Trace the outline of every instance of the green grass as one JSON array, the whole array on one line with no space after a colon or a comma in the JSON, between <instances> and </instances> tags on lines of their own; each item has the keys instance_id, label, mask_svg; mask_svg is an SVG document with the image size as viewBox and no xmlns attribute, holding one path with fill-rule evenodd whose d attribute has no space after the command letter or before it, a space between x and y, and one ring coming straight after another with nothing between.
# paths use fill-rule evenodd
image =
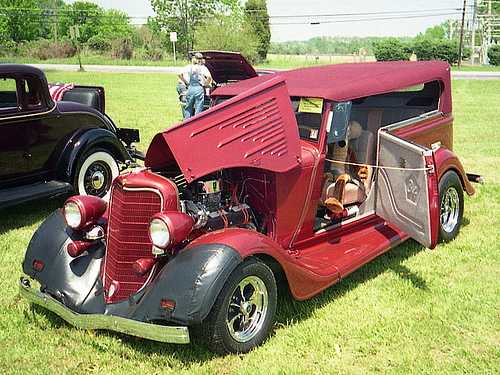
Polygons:
<instances>
[{"instance_id":1,"label":"green grass","mask_svg":"<svg viewBox=\"0 0 500 375\"><path fill-rule=\"evenodd\" d=\"M143 340L104 331L89 332L72 327L53 314L17 297L17 284L25 249L33 232L50 212L60 207L65 198L26 204L2 210L3 219L0 223L0 286L0 348L0 373L5 374L243 374L500 374L500 235L500 186L497 167L500 163L500 139L497 128L497 110L500 99L500 81L464 81L453 81L455 124L455 150L468 171L483 174L486 184L476 187L476 196L467 197L463 226L457 240L430 250L410 240L381 256L332 287L307 301L296 301L286 295L279 299L277 319L273 335L264 345L247 354L216 357L197 345L172 345ZM139 127L143 139L138 147L144 151L155 133L180 121L181 113L177 104L174 75L48 72L48 81L103 85L106 89L108 113L120 127Z\"/></svg>"}]
</instances>

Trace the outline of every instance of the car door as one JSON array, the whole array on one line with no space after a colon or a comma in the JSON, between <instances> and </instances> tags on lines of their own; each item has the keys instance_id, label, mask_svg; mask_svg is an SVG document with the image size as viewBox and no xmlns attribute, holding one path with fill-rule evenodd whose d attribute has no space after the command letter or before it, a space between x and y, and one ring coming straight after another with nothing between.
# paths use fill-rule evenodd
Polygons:
<instances>
[{"instance_id":1,"label":"car door","mask_svg":"<svg viewBox=\"0 0 500 375\"><path fill-rule=\"evenodd\" d=\"M437 244L438 226L438 184L434 166L433 151L427 148L397 136L385 130L379 130L378 137L378 158L376 170L376 189L375 210L376 214L426 247L433 248Z\"/></svg>"},{"instance_id":2,"label":"car door","mask_svg":"<svg viewBox=\"0 0 500 375\"><path fill-rule=\"evenodd\" d=\"M28 150L28 144L26 138L26 125L22 120L23 112L21 109L21 101L18 95L17 81L13 78L0 78L0 130L1 134L0 141L0 183L14 179L26 173L28 166L27 154Z\"/></svg>"}]
</instances>

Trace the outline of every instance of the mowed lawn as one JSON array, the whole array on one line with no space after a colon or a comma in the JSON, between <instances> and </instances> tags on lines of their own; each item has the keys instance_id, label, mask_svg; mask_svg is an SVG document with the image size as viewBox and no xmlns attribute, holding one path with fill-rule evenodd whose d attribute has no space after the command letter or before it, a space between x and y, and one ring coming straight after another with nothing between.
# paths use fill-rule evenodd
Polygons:
<instances>
[{"instance_id":1,"label":"mowed lawn","mask_svg":"<svg viewBox=\"0 0 500 375\"><path fill-rule=\"evenodd\" d=\"M453 81L455 125L454 132L455 150L468 172L483 174L485 185L476 186L476 196L466 198L463 226L457 240L430 250L410 240L383 255L310 300L300 302L282 295L278 303L277 319L272 337L262 346L247 354L216 357L197 344L183 345L164 344L105 331L91 332L74 328L55 315L18 297L17 291L24 252L34 231L49 213L62 205L64 197L40 201L1 210L0 235L0 348L0 374L7 374L239 374L500 374L500 181L500 144L498 110L500 99L500 81L464 81ZM106 87L107 111L119 127L140 128L142 140L138 148L145 151L154 134L179 122L182 117L175 91L176 75L48 72L48 82L72 82Z\"/></svg>"}]
</instances>

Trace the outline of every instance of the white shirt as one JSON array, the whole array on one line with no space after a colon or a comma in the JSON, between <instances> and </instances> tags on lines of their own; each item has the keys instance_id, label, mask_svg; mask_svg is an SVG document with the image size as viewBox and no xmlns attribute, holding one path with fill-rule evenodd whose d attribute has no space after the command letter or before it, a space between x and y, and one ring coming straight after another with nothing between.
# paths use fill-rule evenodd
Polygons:
<instances>
[{"instance_id":1,"label":"white shirt","mask_svg":"<svg viewBox=\"0 0 500 375\"><path fill-rule=\"evenodd\" d=\"M179 74L182 74L185 80L189 83L189 76L192 70L193 74L197 69L198 71L198 77L201 84L203 87L206 83L208 78L212 78L210 72L206 66L204 65L197 65L189 64L182 68L179 72ZM182 82L181 80L178 81Z\"/></svg>"}]
</instances>

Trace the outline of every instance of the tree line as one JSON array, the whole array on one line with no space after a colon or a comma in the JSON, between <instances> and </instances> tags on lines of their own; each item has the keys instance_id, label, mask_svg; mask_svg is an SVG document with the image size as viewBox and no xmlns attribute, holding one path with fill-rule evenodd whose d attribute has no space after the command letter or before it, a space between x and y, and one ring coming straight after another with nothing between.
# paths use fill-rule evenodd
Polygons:
<instances>
[{"instance_id":1,"label":"tree line","mask_svg":"<svg viewBox=\"0 0 500 375\"><path fill-rule=\"evenodd\" d=\"M187 58L190 50L223 50L240 52L253 62L265 60L268 53L295 55L346 55L375 56L377 60L408 60L413 54L418 59L445 60L453 64L457 62L459 50L459 26L450 21L428 29L414 38L340 37L318 37L305 41L291 41L271 43L270 21L265 0L246 0L243 5L240 0L150 0L155 16L149 18L144 26L132 26L129 15L114 9L106 10L96 4L86 1L77 1L69 5L62 0L0 0L0 57L19 56L29 56L43 60L51 57L60 58L75 56L77 46L83 47L86 52L101 54L108 58L123 59L161 60L172 56L174 47L167 36L174 31L177 35L177 49L179 56ZM500 47L492 45L490 60L493 64L500 64ZM493 3L493 13L499 13L500 3ZM77 26L78 35L71 39L71 29ZM471 52L469 48L463 48L462 57L469 56Z\"/></svg>"},{"instance_id":2,"label":"tree line","mask_svg":"<svg viewBox=\"0 0 500 375\"><path fill-rule=\"evenodd\" d=\"M241 52L253 61L266 59L269 48L271 35L266 0L247 0L243 6L239 0L150 0L156 16L148 18L147 23L139 27L130 24L130 16L115 9L106 10L96 4L86 1L78 1L68 5L62 0L0 0L0 56L30 56L42 59L53 57L68 57L74 55L76 48L76 43L89 51L105 54L110 58L160 60L172 54L174 47L167 36L172 32L176 32L178 36L178 52L187 58L189 50L200 49L213 49L237 51ZM71 29L76 26L79 33L71 39Z\"/></svg>"}]
</instances>

